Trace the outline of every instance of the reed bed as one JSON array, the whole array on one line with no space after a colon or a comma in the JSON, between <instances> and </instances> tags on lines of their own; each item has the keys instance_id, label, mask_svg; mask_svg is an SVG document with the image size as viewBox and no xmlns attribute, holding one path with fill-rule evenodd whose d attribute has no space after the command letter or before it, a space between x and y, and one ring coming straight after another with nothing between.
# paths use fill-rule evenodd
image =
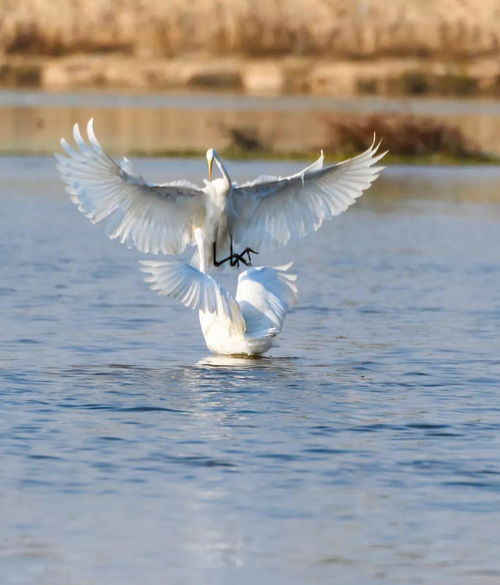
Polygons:
<instances>
[{"instance_id":1,"label":"reed bed","mask_svg":"<svg viewBox=\"0 0 500 585\"><path fill-rule=\"evenodd\" d=\"M407 114L383 114L334 115L330 114L323 115L323 122L327 128L327 138L322 144L318 144L317 149L322 148L329 156L333 155L341 159L358 154L370 146L375 135L378 139L382 139L382 150L389 149L387 161L402 160L423 160L427 162L460 161L490 162L498 159L487 153L482 151L466 137L458 127L430 117ZM229 155L242 156L281 154L275 148L271 137L249 126L228 126L224 129L229 141L226 151ZM285 153L289 157L305 153Z\"/></svg>"},{"instance_id":2,"label":"reed bed","mask_svg":"<svg viewBox=\"0 0 500 585\"><path fill-rule=\"evenodd\" d=\"M342 117L326 115L324 121L328 128L328 142L324 147L331 152L341 151L350 154L355 154L367 148L371 144L374 134L383 141L384 148L390 149L391 155L407 157L441 155L459 158L488 158L486 154L482 152L464 136L460 129L445 122L433 118L408 114L373 114Z\"/></svg>"},{"instance_id":3,"label":"reed bed","mask_svg":"<svg viewBox=\"0 0 500 585\"><path fill-rule=\"evenodd\" d=\"M431 56L454 59L498 54L500 43L500 5L498 0L192 0L34 0L0 0L0 53L11 54L56 56L78 53L117 52L121 54L157 57L171 57L191 54L243 56L279 56L300 55L329 57L370 58L382 56Z\"/></svg>"}]
</instances>

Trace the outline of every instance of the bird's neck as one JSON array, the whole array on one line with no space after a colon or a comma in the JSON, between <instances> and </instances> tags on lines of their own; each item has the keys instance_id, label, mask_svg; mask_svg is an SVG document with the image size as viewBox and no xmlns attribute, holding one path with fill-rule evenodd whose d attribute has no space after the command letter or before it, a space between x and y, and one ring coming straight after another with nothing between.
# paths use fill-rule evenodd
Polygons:
<instances>
[{"instance_id":1,"label":"bird's neck","mask_svg":"<svg viewBox=\"0 0 500 585\"><path fill-rule=\"evenodd\" d=\"M227 171L226 170L224 165L220 159L216 157L215 160L218 167L222 175L222 178L218 179L219 183L219 188L227 193L229 193L231 186L231 180Z\"/></svg>"}]
</instances>

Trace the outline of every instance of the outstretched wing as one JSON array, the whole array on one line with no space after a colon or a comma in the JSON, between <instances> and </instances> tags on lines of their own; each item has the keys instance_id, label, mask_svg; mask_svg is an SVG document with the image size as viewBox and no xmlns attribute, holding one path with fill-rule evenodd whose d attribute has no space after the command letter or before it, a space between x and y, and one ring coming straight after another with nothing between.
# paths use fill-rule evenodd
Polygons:
<instances>
[{"instance_id":1,"label":"outstretched wing","mask_svg":"<svg viewBox=\"0 0 500 585\"><path fill-rule=\"evenodd\" d=\"M133 171L129 161L125 158L119 165L104 152L94 135L92 118L87 125L88 142L82 138L78 124L74 124L73 135L77 148L73 148L62 138L61 144L67 156L55 152L58 170L74 203L94 224L108 217L106 232L110 238L118 238L129 247L134 246L142 252L157 254L176 254L182 252L186 245L193 242L193 225L202 225L204 214L204 193L197 186L186 181L162 184L150 184Z\"/></svg>"},{"instance_id":2,"label":"outstretched wing","mask_svg":"<svg viewBox=\"0 0 500 585\"><path fill-rule=\"evenodd\" d=\"M148 274L144 281L150 283L150 288L159 294L169 296L177 300L187 307L227 318L238 326L243 333L244 325L239 308L231 295L210 276L198 270L192 266L175 260L170 262L150 261L139 261L141 266L140 270Z\"/></svg>"},{"instance_id":3,"label":"outstretched wing","mask_svg":"<svg viewBox=\"0 0 500 585\"><path fill-rule=\"evenodd\" d=\"M286 314L291 306L297 304L297 294L296 275L288 273L291 264L273 267L257 267L249 269L239 275L236 298L246 323L246 336L258 338L271 335L276 335L280 333Z\"/></svg>"},{"instance_id":4,"label":"outstretched wing","mask_svg":"<svg viewBox=\"0 0 500 585\"><path fill-rule=\"evenodd\" d=\"M351 159L323 168L321 159L300 173L284 178L262 178L233 188L232 194L235 212L232 235L238 246L255 248L258 252L263 248L277 248L317 230L325 220L329 220L344 211L356 201L378 176L383 167L376 164L386 153L376 154L380 145L374 142L371 147L361 154Z\"/></svg>"}]
</instances>

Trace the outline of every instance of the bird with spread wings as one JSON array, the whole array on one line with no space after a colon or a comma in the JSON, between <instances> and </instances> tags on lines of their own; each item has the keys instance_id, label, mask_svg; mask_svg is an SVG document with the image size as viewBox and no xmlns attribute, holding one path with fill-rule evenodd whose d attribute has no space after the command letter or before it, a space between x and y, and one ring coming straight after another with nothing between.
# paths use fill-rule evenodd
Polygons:
<instances>
[{"instance_id":1,"label":"bird with spread wings","mask_svg":"<svg viewBox=\"0 0 500 585\"><path fill-rule=\"evenodd\" d=\"M185 180L162 183L151 183L135 172L126 157L118 165L103 149L95 136L92 118L87 125L87 140L82 137L78 124L73 127L74 148L63 138L61 144L65 154L55 153L58 170L74 203L95 224L107 218L106 234L147 254L179 254L189 245L197 246L197 264L202 273L228 262L231 266L250 265L252 254L280 247L318 230L322 223L340 214L356 201L378 176L383 167L377 164L386 153L378 153L379 145L374 143L360 155L336 164L323 166L323 152L315 162L296 174L286 177L267 176L239 185L231 180L223 163L213 148L207 151L208 177L203 188ZM214 160L220 172L220 177L213 179L212 170Z\"/></svg>"}]
</instances>

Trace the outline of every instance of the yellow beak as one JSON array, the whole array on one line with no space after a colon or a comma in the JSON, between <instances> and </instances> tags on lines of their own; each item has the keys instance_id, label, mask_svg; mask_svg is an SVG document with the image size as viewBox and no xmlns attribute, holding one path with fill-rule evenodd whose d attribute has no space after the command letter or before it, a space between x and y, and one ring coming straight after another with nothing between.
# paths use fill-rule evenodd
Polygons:
<instances>
[{"instance_id":1,"label":"yellow beak","mask_svg":"<svg viewBox=\"0 0 500 585\"><path fill-rule=\"evenodd\" d=\"M210 182L212 179L212 172L213 158L209 160L208 161L208 176Z\"/></svg>"}]
</instances>

